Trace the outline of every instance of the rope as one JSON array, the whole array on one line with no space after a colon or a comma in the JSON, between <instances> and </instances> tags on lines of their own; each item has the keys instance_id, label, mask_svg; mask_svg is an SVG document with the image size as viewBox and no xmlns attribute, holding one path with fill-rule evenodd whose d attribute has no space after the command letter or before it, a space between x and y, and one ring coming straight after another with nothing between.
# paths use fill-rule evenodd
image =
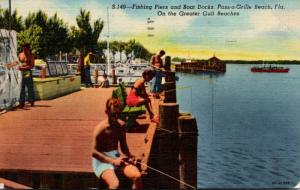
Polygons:
<instances>
[{"instance_id":1,"label":"rope","mask_svg":"<svg viewBox=\"0 0 300 190\"><path fill-rule=\"evenodd\" d=\"M166 128L156 127L158 129L169 132L170 133L172 133L176 131L165 129Z\"/></svg>"},{"instance_id":2,"label":"rope","mask_svg":"<svg viewBox=\"0 0 300 190\"><path fill-rule=\"evenodd\" d=\"M196 187L189 184L170 175L166 173L152 167L137 160L135 162L139 164L147 167L152 170L165 176L176 181L189 187L189 188L196 189L197 189ZM129 161L124 161L131 164L135 164Z\"/></svg>"},{"instance_id":3,"label":"rope","mask_svg":"<svg viewBox=\"0 0 300 190\"><path fill-rule=\"evenodd\" d=\"M192 89L192 86L180 86L176 87L177 90L190 89Z\"/></svg>"}]
</instances>

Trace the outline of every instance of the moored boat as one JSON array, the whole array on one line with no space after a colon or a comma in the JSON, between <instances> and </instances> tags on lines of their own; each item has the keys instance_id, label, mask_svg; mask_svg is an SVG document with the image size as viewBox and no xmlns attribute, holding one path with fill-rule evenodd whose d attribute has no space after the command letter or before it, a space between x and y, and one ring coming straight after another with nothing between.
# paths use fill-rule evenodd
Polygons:
<instances>
[{"instance_id":1,"label":"moored boat","mask_svg":"<svg viewBox=\"0 0 300 190\"><path fill-rule=\"evenodd\" d=\"M251 68L251 72L265 72L280 73L285 73L289 72L289 68L285 67L271 66L267 67L263 66L265 67L253 67Z\"/></svg>"}]
</instances>

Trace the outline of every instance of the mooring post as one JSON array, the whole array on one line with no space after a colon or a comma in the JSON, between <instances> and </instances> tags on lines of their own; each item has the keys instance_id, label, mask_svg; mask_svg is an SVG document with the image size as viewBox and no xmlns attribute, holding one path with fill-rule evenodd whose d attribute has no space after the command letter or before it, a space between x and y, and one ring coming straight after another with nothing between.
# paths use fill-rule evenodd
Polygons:
<instances>
[{"instance_id":1,"label":"mooring post","mask_svg":"<svg viewBox=\"0 0 300 190\"><path fill-rule=\"evenodd\" d=\"M159 105L159 115L160 119L158 127L162 129L157 135L158 143L158 153L157 168L161 171L169 175L178 179L179 178L178 157L179 150L178 149L179 146L178 141L178 123L177 121L179 113L179 105L176 103L163 103ZM179 183L163 175L159 175L157 181L157 187L161 189L179 189Z\"/></svg>"},{"instance_id":2,"label":"mooring post","mask_svg":"<svg viewBox=\"0 0 300 190\"><path fill-rule=\"evenodd\" d=\"M175 72L167 71L165 73L165 81L166 81L164 85L165 96L164 101L166 103L175 103L176 101L176 87L175 76Z\"/></svg>"},{"instance_id":3,"label":"mooring post","mask_svg":"<svg viewBox=\"0 0 300 190\"><path fill-rule=\"evenodd\" d=\"M176 79L175 75L175 72L171 71L166 71L165 74L165 82L175 82L175 77Z\"/></svg>"},{"instance_id":4,"label":"mooring post","mask_svg":"<svg viewBox=\"0 0 300 190\"><path fill-rule=\"evenodd\" d=\"M95 83L94 83L96 87L98 84L98 67L95 67L94 72L95 79Z\"/></svg>"},{"instance_id":5,"label":"mooring post","mask_svg":"<svg viewBox=\"0 0 300 190\"><path fill-rule=\"evenodd\" d=\"M165 63L164 68L166 71L170 71L171 69L171 57L170 56L166 56L165 59Z\"/></svg>"},{"instance_id":6,"label":"mooring post","mask_svg":"<svg viewBox=\"0 0 300 190\"><path fill-rule=\"evenodd\" d=\"M112 84L117 84L117 79L115 74L115 70L113 67L112 72Z\"/></svg>"},{"instance_id":7,"label":"mooring post","mask_svg":"<svg viewBox=\"0 0 300 190\"><path fill-rule=\"evenodd\" d=\"M197 152L198 134L197 123L195 118L191 116L180 116L178 119L179 142L179 176L180 180L185 182L190 185L197 187ZM180 184L180 189L185 189L190 188L183 184Z\"/></svg>"},{"instance_id":8,"label":"mooring post","mask_svg":"<svg viewBox=\"0 0 300 190\"><path fill-rule=\"evenodd\" d=\"M177 99L176 101L177 98L176 97L176 83L174 82L165 82L164 84L164 88L165 94L164 103L176 103Z\"/></svg>"},{"instance_id":9,"label":"mooring post","mask_svg":"<svg viewBox=\"0 0 300 190\"><path fill-rule=\"evenodd\" d=\"M42 65L44 66L41 66L41 71L40 75L41 79L45 79L46 77L46 66Z\"/></svg>"}]
</instances>

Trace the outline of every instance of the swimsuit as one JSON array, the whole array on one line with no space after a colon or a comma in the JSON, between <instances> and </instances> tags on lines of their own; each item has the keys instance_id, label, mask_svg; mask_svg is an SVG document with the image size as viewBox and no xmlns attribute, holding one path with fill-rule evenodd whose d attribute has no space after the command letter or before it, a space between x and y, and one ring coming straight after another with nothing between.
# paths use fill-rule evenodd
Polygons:
<instances>
[{"instance_id":1,"label":"swimsuit","mask_svg":"<svg viewBox=\"0 0 300 190\"><path fill-rule=\"evenodd\" d=\"M130 107L138 106L139 102L140 104L139 97L140 95L141 97L141 89L133 87L130 92L126 100L126 104Z\"/></svg>"},{"instance_id":2,"label":"swimsuit","mask_svg":"<svg viewBox=\"0 0 300 190\"><path fill-rule=\"evenodd\" d=\"M97 159L93 157L92 158L92 164L95 175L99 178L101 177L102 173L106 170L110 169L114 170L115 168L115 166L113 164L109 163L107 163L100 161ZM113 159L117 158L118 152L117 150L113 150L108 152L103 152L108 156L115 158Z\"/></svg>"}]
</instances>

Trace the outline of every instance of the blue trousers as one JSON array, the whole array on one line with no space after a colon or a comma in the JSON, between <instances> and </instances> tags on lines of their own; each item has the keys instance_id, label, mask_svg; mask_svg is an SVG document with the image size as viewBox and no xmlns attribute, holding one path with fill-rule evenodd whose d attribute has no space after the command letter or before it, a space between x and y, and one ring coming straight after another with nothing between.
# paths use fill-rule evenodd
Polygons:
<instances>
[{"instance_id":1,"label":"blue trousers","mask_svg":"<svg viewBox=\"0 0 300 190\"><path fill-rule=\"evenodd\" d=\"M88 68L85 68L85 82L86 86L92 85L90 71L90 67L86 67Z\"/></svg>"},{"instance_id":2,"label":"blue trousers","mask_svg":"<svg viewBox=\"0 0 300 190\"><path fill-rule=\"evenodd\" d=\"M19 101L20 104L24 104L25 102L25 96L26 96L25 92L25 88L27 87L28 95L28 102L34 102L35 100L34 88L33 83L33 78L31 77L23 77L22 80L22 84L20 96Z\"/></svg>"},{"instance_id":3,"label":"blue trousers","mask_svg":"<svg viewBox=\"0 0 300 190\"><path fill-rule=\"evenodd\" d=\"M152 82L151 88L151 92L154 93L160 93L162 90L162 84L161 86L163 74L161 70L157 69L155 69L154 72L155 72L155 76L153 78L151 82Z\"/></svg>"}]
</instances>

